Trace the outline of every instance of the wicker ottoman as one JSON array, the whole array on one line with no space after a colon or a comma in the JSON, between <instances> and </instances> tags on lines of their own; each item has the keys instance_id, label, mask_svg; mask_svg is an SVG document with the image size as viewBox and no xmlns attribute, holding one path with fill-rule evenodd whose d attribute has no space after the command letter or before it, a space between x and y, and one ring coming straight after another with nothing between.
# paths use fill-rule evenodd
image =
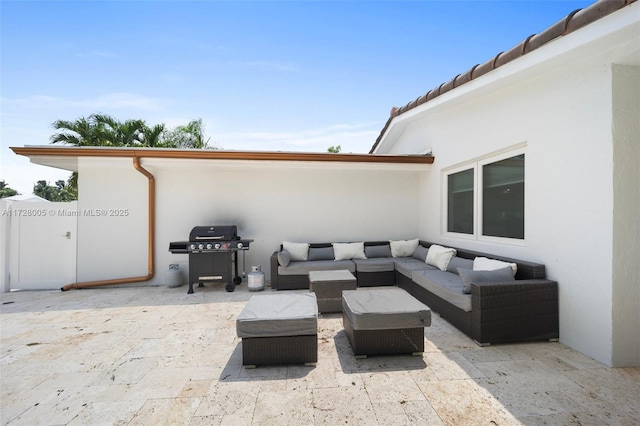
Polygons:
<instances>
[{"instance_id":1,"label":"wicker ottoman","mask_svg":"<svg viewBox=\"0 0 640 426\"><path fill-rule=\"evenodd\" d=\"M243 366L254 367L258 365L299 363L312 364L317 363L317 319L318 313L316 297L314 293L301 293L295 294L280 293L276 294L253 295L237 318L236 325L237 336L242 339Z\"/></svg>"},{"instance_id":2,"label":"wicker ottoman","mask_svg":"<svg viewBox=\"0 0 640 426\"><path fill-rule=\"evenodd\" d=\"M357 280L349 270L329 270L327 271L309 271L309 278L310 290L316 294L319 312L323 313L338 312L342 312L342 290L354 290L357 286Z\"/></svg>"},{"instance_id":3,"label":"wicker ottoman","mask_svg":"<svg viewBox=\"0 0 640 426\"><path fill-rule=\"evenodd\" d=\"M429 308L405 291L396 287L388 288L363 289L344 291L342 296L343 308L343 326L356 357L365 357L369 355L401 354L408 353L419 355L424 351L424 327L431 325L431 312Z\"/></svg>"}]
</instances>

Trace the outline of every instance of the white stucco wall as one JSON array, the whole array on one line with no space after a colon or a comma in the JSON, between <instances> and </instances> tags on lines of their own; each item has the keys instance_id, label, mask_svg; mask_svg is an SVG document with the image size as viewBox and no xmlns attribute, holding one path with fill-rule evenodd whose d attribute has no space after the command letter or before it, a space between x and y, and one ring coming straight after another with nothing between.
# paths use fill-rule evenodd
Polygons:
<instances>
[{"instance_id":1,"label":"white stucco wall","mask_svg":"<svg viewBox=\"0 0 640 426\"><path fill-rule=\"evenodd\" d=\"M268 280L270 276L269 258L282 241L317 242L379 240L416 238L418 231L418 199L419 171L395 171L378 167L370 168L356 164L283 164L186 160L142 159L140 164L154 175L156 182L156 275L150 284L162 284L169 264L178 262L187 274L188 256L168 252L169 241L187 240L192 227L198 225L237 225L240 237L255 239L245 256L247 273L252 265L261 265ZM147 262L147 179L133 168L131 159L81 160L79 209L130 209L127 217L79 217L78 270L79 281L145 275Z\"/></svg>"},{"instance_id":2,"label":"white stucco wall","mask_svg":"<svg viewBox=\"0 0 640 426\"><path fill-rule=\"evenodd\" d=\"M79 178L78 182L79 198L78 203L77 278L79 282L132 277L147 275L147 190L148 182L147 178L134 169L132 159L86 158L78 158Z\"/></svg>"},{"instance_id":3,"label":"white stucco wall","mask_svg":"<svg viewBox=\"0 0 640 426\"><path fill-rule=\"evenodd\" d=\"M561 341L606 363L611 363L611 264L612 236L611 223L613 211L611 162L612 158L611 133L610 70L602 67L594 70L564 70L518 83L463 103L425 113L423 119L408 127L403 136L405 146L412 141L415 152L430 146L435 157L434 171L425 179L421 196L420 236L426 240L540 262L546 265L549 278L559 281ZM443 232L443 169L484 157L525 143L525 244L499 244L446 236Z\"/></svg>"},{"instance_id":4,"label":"white stucco wall","mask_svg":"<svg viewBox=\"0 0 640 426\"><path fill-rule=\"evenodd\" d=\"M560 313L560 338L562 342L608 365L617 366L640 365L639 301L638 234L639 189L638 169L638 67L617 67L616 62L638 64L638 5L633 5L620 14L612 15L582 30L552 43L434 100L412 110L395 120L378 148L377 153L419 153L431 148L436 159L432 173L421 182L420 238L463 247L546 263L549 278L559 281ZM443 232L443 169L488 157L515 146L525 146L525 244L492 243L449 236Z\"/></svg>"},{"instance_id":5,"label":"white stucco wall","mask_svg":"<svg viewBox=\"0 0 640 426\"><path fill-rule=\"evenodd\" d=\"M640 257L640 172L638 168L640 162L640 67L613 65L613 160L614 166L613 185L614 211L613 234L613 306L612 310L613 326L613 365L638 365L640 358L640 267L638 261Z\"/></svg>"}]
</instances>

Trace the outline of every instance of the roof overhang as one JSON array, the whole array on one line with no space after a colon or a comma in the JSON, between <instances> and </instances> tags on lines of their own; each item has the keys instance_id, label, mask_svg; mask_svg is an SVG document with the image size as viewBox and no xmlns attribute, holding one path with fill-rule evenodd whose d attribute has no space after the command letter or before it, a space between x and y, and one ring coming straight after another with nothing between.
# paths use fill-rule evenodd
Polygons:
<instances>
[{"instance_id":1,"label":"roof overhang","mask_svg":"<svg viewBox=\"0 0 640 426\"><path fill-rule=\"evenodd\" d=\"M164 160L181 160L191 163L198 160L202 161L225 164L254 164L261 165L268 164L284 166L298 164L323 166L334 165L349 167L359 165L369 168L413 170L419 171L433 163L434 157L430 155L393 155L371 154L296 152L262 151L238 151L203 149L129 148L105 147L45 146L10 147L15 154L29 157L32 163L73 171L78 171L78 158L108 159L121 158L144 158Z\"/></svg>"},{"instance_id":2,"label":"roof overhang","mask_svg":"<svg viewBox=\"0 0 640 426\"><path fill-rule=\"evenodd\" d=\"M408 126L424 117L423 112L466 101L505 87L524 78L534 77L545 71L558 67L558 57L567 64L592 54L594 50L607 53L613 63L640 67L640 42L638 37L640 25L639 13L640 3L636 0L608 0L598 1L584 9L575 11L542 32L529 37L508 51L502 52L483 64L476 65L466 72L439 86L402 107L393 110L369 153L386 153L402 135Z\"/></svg>"}]
</instances>

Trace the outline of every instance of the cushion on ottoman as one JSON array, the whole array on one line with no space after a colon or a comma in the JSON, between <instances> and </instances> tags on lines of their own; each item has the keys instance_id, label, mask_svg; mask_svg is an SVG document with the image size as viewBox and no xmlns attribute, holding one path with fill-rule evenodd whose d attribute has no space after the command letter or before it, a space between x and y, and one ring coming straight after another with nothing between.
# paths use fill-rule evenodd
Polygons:
<instances>
[{"instance_id":1,"label":"cushion on ottoman","mask_svg":"<svg viewBox=\"0 0 640 426\"><path fill-rule=\"evenodd\" d=\"M369 289L349 290L343 292L343 311L355 330L373 330L394 329L414 328L430 326L431 321L431 313L429 308L402 289L396 288L380 288L378 289Z\"/></svg>"},{"instance_id":2,"label":"cushion on ottoman","mask_svg":"<svg viewBox=\"0 0 640 426\"><path fill-rule=\"evenodd\" d=\"M236 325L237 336L241 338L269 337L284 336L317 335L317 323L318 311L315 293L302 293L296 294L278 293L274 294L253 295L237 318Z\"/></svg>"}]
</instances>

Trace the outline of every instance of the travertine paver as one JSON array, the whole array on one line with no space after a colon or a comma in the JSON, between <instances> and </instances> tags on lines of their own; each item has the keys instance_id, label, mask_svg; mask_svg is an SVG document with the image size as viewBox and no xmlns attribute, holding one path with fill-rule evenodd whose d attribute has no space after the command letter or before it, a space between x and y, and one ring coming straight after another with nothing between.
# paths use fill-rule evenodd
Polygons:
<instances>
[{"instance_id":1,"label":"travertine paver","mask_svg":"<svg viewBox=\"0 0 640 426\"><path fill-rule=\"evenodd\" d=\"M65 291L12 292L0 295L0 421L2 425L82 425L89 424L142 425L154 424L197 425L268 425L272 424L319 425L350 424L372 425L543 424L640 424L640 368L611 369L559 343L544 342L480 347L435 314L431 326L425 329L425 353L421 356L393 356L354 359L338 313L322 315L318 323L318 362L316 366L291 365L243 369L240 340L235 336L235 319L253 293L248 291L245 283L229 294L221 287L210 286L188 296L185 288L149 287L136 286Z\"/></svg>"}]
</instances>

